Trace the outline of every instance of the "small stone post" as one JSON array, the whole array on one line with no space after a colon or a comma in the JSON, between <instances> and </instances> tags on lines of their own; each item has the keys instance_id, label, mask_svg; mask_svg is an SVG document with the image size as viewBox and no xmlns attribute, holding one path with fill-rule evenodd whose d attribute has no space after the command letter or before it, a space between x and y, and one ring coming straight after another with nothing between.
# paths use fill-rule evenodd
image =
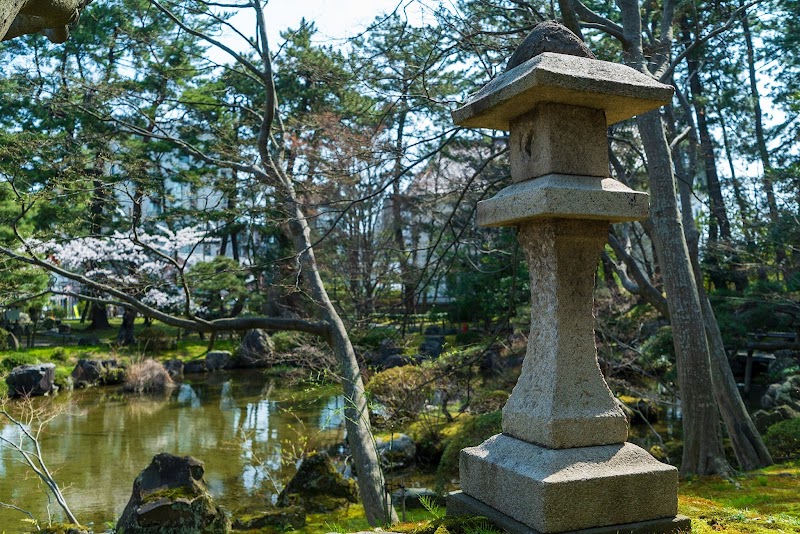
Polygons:
<instances>
[{"instance_id":1,"label":"small stone post","mask_svg":"<svg viewBox=\"0 0 800 534\"><path fill-rule=\"evenodd\" d=\"M448 515L482 514L512 533L537 533L585 532L590 533L675 532L689 528L689 519L677 515L677 470L654 459L647 451L627 442L627 421L600 372L594 338L592 300L596 266L605 244L610 223L643 219L648 215L648 194L632 190L609 176L606 126L668 103L674 90L628 67L597 60L585 48L564 42L565 29L552 23L536 28L519 49L538 55L520 59L518 50L511 62L514 66L485 86L453 113L455 123L465 126L509 130L512 185L478 205L478 223L484 226L519 226L519 240L528 261L531 280L531 332L521 375L503 411L502 433L460 453L461 491L448 496ZM568 55L547 50L568 51Z\"/></svg>"}]
</instances>

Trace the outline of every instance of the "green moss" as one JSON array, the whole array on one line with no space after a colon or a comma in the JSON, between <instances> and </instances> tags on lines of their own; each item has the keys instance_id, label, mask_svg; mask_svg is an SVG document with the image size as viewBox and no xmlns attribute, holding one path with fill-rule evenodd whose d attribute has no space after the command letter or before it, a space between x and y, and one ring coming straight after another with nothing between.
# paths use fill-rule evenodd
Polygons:
<instances>
[{"instance_id":1,"label":"green moss","mask_svg":"<svg viewBox=\"0 0 800 534\"><path fill-rule=\"evenodd\" d=\"M391 527L394 530L406 534L501 534L503 531L493 526L485 517L475 516L461 516L457 517L443 517L415 524L408 524Z\"/></svg>"},{"instance_id":2,"label":"green moss","mask_svg":"<svg viewBox=\"0 0 800 534\"><path fill-rule=\"evenodd\" d=\"M31 352L12 352L5 355L2 359L2 367L9 371L18 366L40 363L40 361L36 354Z\"/></svg>"},{"instance_id":3,"label":"green moss","mask_svg":"<svg viewBox=\"0 0 800 534\"><path fill-rule=\"evenodd\" d=\"M790 458L796 456L800 456L800 419L792 419L783 421L771 426L770 426L765 436L765 443L773 457L780 459Z\"/></svg>"},{"instance_id":4,"label":"green moss","mask_svg":"<svg viewBox=\"0 0 800 534\"><path fill-rule=\"evenodd\" d=\"M460 450L466 447L476 446L491 436L501 432L501 411L497 411L468 418L462 416L451 428L445 429L442 433L444 437L444 451L437 472L438 481L441 485L458 476L458 466Z\"/></svg>"},{"instance_id":5,"label":"green moss","mask_svg":"<svg viewBox=\"0 0 800 534\"><path fill-rule=\"evenodd\" d=\"M693 519L693 533L714 533L718 532L756 534L782 532L800 532L800 478L800 462L796 461L792 463L774 466L728 480L717 477L706 477L682 482L679 491L679 511Z\"/></svg>"},{"instance_id":6,"label":"green moss","mask_svg":"<svg viewBox=\"0 0 800 534\"><path fill-rule=\"evenodd\" d=\"M57 366L55 370L55 374L54 381L55 385L58 386L61 391L66 391L72 389L72 379L71 375L72 369L68 367L61 366Z\"/></svg>"},{"instance_id":7,"label":"green moss","mask_svg":"<svg viewBox=\"0 0 800 534\"><path fill-rule=\"evenodd\" d=\"M201 495L201 494L193 490L191 487L182 485L174 488L168 488L144 495L142 499L142 503L149 503L158 501L162 499L170 500L183 499L193 499Z\"/></svg>"}]
</instances>

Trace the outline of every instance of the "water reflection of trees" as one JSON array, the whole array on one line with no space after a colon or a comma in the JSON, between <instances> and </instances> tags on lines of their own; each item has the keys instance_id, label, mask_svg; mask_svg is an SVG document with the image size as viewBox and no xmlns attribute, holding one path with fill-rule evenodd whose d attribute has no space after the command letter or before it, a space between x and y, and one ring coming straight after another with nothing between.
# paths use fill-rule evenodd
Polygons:
<instances>
[{"instance_id":1,"label":"water reflection of trees","mask_svg":"<svg viewBox=\"0 0 800 534\"><path fill-rule=\"evenodd\" d=\"M65 492L74 512L82 520L100 522L113 520L127 503L134 478L159 451L194 456L206 462L206 479L213 494L226 506L237 507L248 502L263 502L264 496L275 493L280 481L294 473L293 465L286 466L287 446L294 444L315 447L325 446L343 440L343 403L340 397L326 393L317 395L277 388L270 391L264 378L219 374L213 380L195 383L185 382L170 395L158 398L121 396L108 389L82 390L59 396L57 403L72 401L79 409L52 421L41 443L51 465L58 466L57 477L70 487ZM35 480L25 480L16 464L0 456L0 497L31 501L38 493ZM19 518L0 510L0 525L16 524Z\"/></svg>"}]
</instances>

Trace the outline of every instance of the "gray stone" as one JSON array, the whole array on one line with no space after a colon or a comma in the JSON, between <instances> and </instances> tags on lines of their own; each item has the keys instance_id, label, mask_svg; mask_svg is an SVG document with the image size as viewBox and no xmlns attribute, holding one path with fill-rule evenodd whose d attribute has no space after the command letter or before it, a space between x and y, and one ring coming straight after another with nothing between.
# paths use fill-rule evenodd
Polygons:
<instances>
[{"instance_id":1,"label":"gray stone","mask_svg":"<svg viewBox=\"0 0 800 534\"><path fill-rule=\"evenodd\" d=\"M183 368L183 374L193 374L204 373L208 371L205 360L193 360L184 363Z\"/></svg>"},{"instance_id":2,"label":"gray stone","mask_svg":"<svg viewBox=\"0 0 800 534\"><path fill-rule=\"evenodd\" d=\"M675 517L677 513L677 469L654 459L649 453L631 443L555 450L542 447L501 434L491 438L479 446L462 450L460 460L461 484L463 492L539 532L552 533Z\"/></svg>"},{"instance_id":3,"label":"gray stone","mask_svg":"<svg viewBox=\"0 0 800 534\"><path fill-rule=\"evenodd\" d=\"M228 351L212 351L207 353L205 360L207 369L211 371L230 368L232 364L232 354Z\"/></svg>"},{"instance_id":4,"label":"gray stone","mask_svg":"<svg viewBox=\"0 0 800 534\"><path fill-rule=\"evenodd\" d=\"M75 387L79 388L83 388L101 385L112 385L124 383L125 372L125 368L119 361L112 359L101 360L89 359L79 359L71 374Z\"/></svg>"},{"instance_id":5,"label":"gray stone","mask_svg":"<svg viewBox=\"0 0 800 534\"><path fill-rule=\"evenodd\" d=\"M388 470L395 470L409 467L415 463L416 455L416 446L414 442L407 434L397 433L388 438L378 438L376 441L377 450L383 467Z\"/></svg>"},{"instance_id":6,"label":"gray stone","mask_svg":"<svg viewBox=\"0 0 800 534\"><path fill-rule=\"evenodd\" d=\"M274 353L274 343L266 331L259 329L255 329L247 332L244 337L236 355L236 362L237 366L248 368L256 368L268 366L271 362L272 357Z\"/></svg>"},{"instance_id":7,"label":"gray stone","mask_svg":"<svg viewBox=\"0 0 800 534\"><path fill-rule=\"evenodd\" d=\"M182 360L178 359L171 359L164 362L164 366L171 378L182 378L184 374L184 364Z\"/></svg>"},{"instance_id":8,"label":"gray stone","mask_svg":"<svg viewBox=\"0 0 800 534\"><path fill-rule=\"evenodd\" d=\"M553 218L564 219L590 219L614 222L632 221L646 218L649 210L647 193L635 191L611 178L592 177L568 175L550 175L515 184L505 188L492 198L478 203L477 212L478 225L492 227L517 225L528 220Z\"/></svg>"},{"instance_id":9,"label":"gray stone","mask_svg":"<svg viewBox=\"0 0 800 534\"><path fill-rule=\"evenodd\" d=\"M461 516L480 516L485 517L495 526L510 534L541 534L541 533L514 519L491 508L480 501L459 491L451 493L447 496L447 515L456 517ZM671 534L688 533L691 529L690 519L684 516L678 515L673 517L603 527L597 527L566 532L561 534Z\"/></svg>"},{"instance_id":10,"label":"gray stone","mask_svg":"<svg viewBox=\"0 0 800 534\"><path fill-rule=\"evenodd\" d=\"M770 385L760 401L763 409L770 409L782 404L790 404L800 400L800 375L795 375L787 378L782 382Z\"/></svg>"},{"instance_id":11,"label":"gray stone","mask_svg":"<svg viewBox=\"0 0 800 534\"><path fill-rule=\"evenodd\" d=\"M609 176L609 166L606 119L603 110L566 105L544 103L536 106L531 112L512 119L510 123L511 136L510 151L511 175L514 183L553 173L603 177Z\"/></svg>"},{"instance_id":12,"label":"gray stone","mask_svg":"<svg viewBox=\"0 0 800 534\"><path fill-rule=\"evenodd\" d=\"M154 457L150 465L138 475L134 483L131 497L117 523L116 530L128 534L162 534L166 532L195 532L209 534L226 534L230 529L230 522L223 510L214 504L203 479L204 471L204 463L192 457L178 457L163 452Z\"/></svg>"},{"instance_id":13,"label":"gray stone","mask_svg":"<svg viewBox=\"0 0 800 534\"><path fill-rule=\"evenodd\" d=\"M421 355L435 358L441 355L445 341L443 336L426 336L426 337L419 347L419 351Z\"/></svg>"},{"instance_id":14,"label":"gray stone","mask_svg":"<svg viewBox=\"0 0 800 534\"><path fill-rule=\"evenodd\" d=\"M595 59L595 55L591 51L575 34L566 27L554 21L545 21L537 24L534 28L513 53L505 70L509 70L544 52L549 52Z\"/></svg>"},{"instance_id":15,"label":"gray stone","mask_svg":"<svg viewBox=\"0 0 800 534\"><path fill-rule=\"evenodd\" d=\"M36 396L45 395L55 390L54 379L55 381L55 365L51 363L18 366L14 368L6 378L7 383L10 396Z\"/></svg>"},{"instance_id":16,"label":"gray stone","mask_svg":"<svg viewBox=\"0 0 800 534\"><path fill-rule=\"evenodd\" d=\"M661 106L671 101L674 88L657 82L652 78L627 66L583 57L545 52L498 76L469 98L468 102L452 113L454 123L462 126L509 130L509 124L512 119L530 111L539 103L548 102L600 109L605 111L606 123L610 125Z\"/></svg>"},{"instance_id":17,"label":"gray stone","mask_svg":"<svg viewBox=\"0 0 800 534\"><path fill-rule=\"evenodd\" d=\"M593 324L592 296L596 266L607 236L608 223L560 220L548 220L522 224L518 236L528 261L531 283L531 328L527 352L517 384L503 410L503 432L522 440L552 448L584 447L624 442L628 436L626 418L604 380L597 360Z\"/></svg>"},{"instance_id":18,"label":"gray stone","mask_svg":"<svg viewBox=\"0 0 800 534\"><path fill-rule=\"evenodd\" d=\"M358 493L355 481L351 479L347 479L335 469L328 455L323 452L316 452L308 455L303 459L296 473L279 494L276 504L280 507L300 505L310 512L326 512L347 506L358 501Z\"/></svg>"},{"instance_id":19,"label":"gray stone","mask_svg":"<svg viewBox=\"0 0 800 534\"><path fill-rule=\"evenodd\" d=\"M800 367L800 360L798 357L796 352L787 350L775 351L775 360L771 361L768 366L768 372L771 376L780 377L785 371Z\"/></svg>"}]
</instances>

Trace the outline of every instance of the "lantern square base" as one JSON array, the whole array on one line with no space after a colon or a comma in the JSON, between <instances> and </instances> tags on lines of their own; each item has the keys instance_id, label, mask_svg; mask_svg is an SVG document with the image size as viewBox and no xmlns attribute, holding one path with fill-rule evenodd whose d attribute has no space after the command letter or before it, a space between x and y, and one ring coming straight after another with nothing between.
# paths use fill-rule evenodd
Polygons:
<instances>
[{"instance_id":1,"label":"lantern square base","mask_svg":"<svg viewBox=\"0 0 800 534\"><path fill-rule=\"evenodd\" d=\"M501 434L492 437L479 446L461 450L460 475L463 493L529 528L529 532L548 534L578 531L600 527L613 527L622 533L619 526L656 520L673 521L677 514L677 469L654 459L649 453L631 443L564 449L548 449ZM635 532L677 532L659 530Z\"/></svg>"}]
</instances>

